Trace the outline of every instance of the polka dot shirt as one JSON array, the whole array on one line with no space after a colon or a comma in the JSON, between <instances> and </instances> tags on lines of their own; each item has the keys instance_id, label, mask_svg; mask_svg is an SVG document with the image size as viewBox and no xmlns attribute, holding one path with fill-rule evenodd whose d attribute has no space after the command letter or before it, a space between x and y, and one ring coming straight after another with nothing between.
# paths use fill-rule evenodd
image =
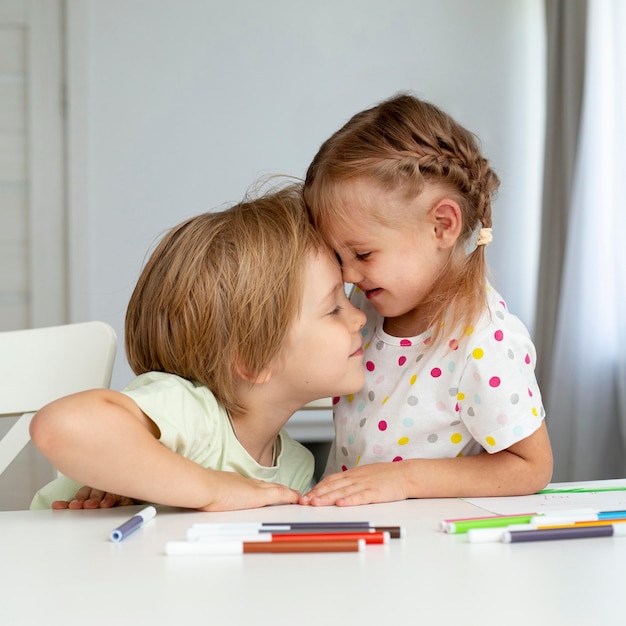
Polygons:
<instances>
[{"instance_id":1,"label":"polka dot shirt","mask_svg":"<svg viewBox=\"0 0 626 626\"><path fill-rule=\"evenodd\" d=\"M448 458L476 454L484 450L491 453L500 451L529 436L540 426L545 414L534 372L535 350L527 330L518 318L509 313L500 295L487 284L488 309L474 327L465 329L463 336L452 338L429 350L430 332L414 337L393 337L383 331L383 319L358 289L351 300L368 315L363 329L366 377L365 386L359 393L334 399L335 436L325 473L333 473L364 464L395 461L411 458Z\"/></svg>"}]
</instances>

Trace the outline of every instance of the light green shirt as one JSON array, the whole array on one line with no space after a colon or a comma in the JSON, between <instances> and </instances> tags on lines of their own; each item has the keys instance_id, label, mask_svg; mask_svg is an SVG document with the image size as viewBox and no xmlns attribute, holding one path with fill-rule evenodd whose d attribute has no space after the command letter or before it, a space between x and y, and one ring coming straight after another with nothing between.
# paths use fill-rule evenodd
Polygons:
<instances>
[{"instance_id":1,"label":"light green shirt","mask_svg":"<svg viewBox=\"0 0 626 626\"><path fill-rule=\"evenodd\" d=\"M161 433L160 442L175 452L207 468L237 472L244 476L285 485L303 493L309 489L313 481L314 461L312 454L303 446L294 440L282 429L279 434L280 451L275 466L267 467L258 464L248 453L236 438L225 410L208 388L171 374L150 372L136 378L124 391L158 427ZM54 500L71 500L81 485L63 476L56 479L37 492L31 504L31 509L47 509Z\"/></svg>"}]
</instances>

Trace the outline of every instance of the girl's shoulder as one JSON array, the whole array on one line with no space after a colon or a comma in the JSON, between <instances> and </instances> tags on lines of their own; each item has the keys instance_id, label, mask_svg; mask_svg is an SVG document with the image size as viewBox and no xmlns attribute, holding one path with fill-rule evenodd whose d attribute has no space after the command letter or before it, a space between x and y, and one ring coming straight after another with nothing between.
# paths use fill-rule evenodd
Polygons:
<instances>
[{"instance_id":1,"label":"girl's shoulder","mask_svg":"<svg viewBox=\"0 0 626 626\"><path fill-rule=\"evenodd\" d=\"M486 287L487 296L485 309L473 327L468 330L467 335L468 339L467 347L470 351L477 345L485 341L491 342L502 347L513 345L523 346L534 352L534 347L528 330L520 318L510 311L504 298L491 284L487 282Z\"/></svg>"},{"instance_id":2,"label":"girl's shoulder","mask_svg":"<svg viewBox=\"0 0 626 626\"><path fill-rule=\"evenodd\" d=\"M527 329L519 317L512 312L508 307L506 301L500 293L495 289L491 283L486 282L486 309L476 325L478 331L482 327L505 326L509 326L518 330L526 334L530 334Z\"/></svg>"}]
</instances>

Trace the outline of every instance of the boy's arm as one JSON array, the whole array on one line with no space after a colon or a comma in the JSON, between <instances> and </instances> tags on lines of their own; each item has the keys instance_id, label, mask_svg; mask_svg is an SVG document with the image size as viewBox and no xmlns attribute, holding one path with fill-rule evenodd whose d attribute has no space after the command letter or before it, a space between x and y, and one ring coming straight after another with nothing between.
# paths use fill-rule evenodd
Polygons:
<instances>
[{"instance_id":1,"label":"boy's arm","mask_svg":"<svg viewBox=\"0 0 626 626\"><path fill-rule=\"evenodd\" d=\"M122 494L135 499L168 505L206 510L228 510L259 507L272 504L297 502L300 494L285 486L246 478L236 473L206 469L167 448L158 441L159 431L157 427L132 399L117 391L103 389L78 393L53 402L39 411L32 420L30 429L32 441L59 471L81 483L109 493Z\"/></svg>"},{"instance_id":2,"label":"boy's arm","mask_svg":"<svg viewBox=\"0 0 626 626\"><path fill-rule=\"evenodd\" d=\"M553 466L552 453L546 426L543 422L539 429L525 439L498 453L446 459L410 459L397 462L370 464L327 476L299 500L301 504L348 506L416 498L455 497L479 497L525 495L539 491L550 481Z\"/></svg>"}]
</instances>

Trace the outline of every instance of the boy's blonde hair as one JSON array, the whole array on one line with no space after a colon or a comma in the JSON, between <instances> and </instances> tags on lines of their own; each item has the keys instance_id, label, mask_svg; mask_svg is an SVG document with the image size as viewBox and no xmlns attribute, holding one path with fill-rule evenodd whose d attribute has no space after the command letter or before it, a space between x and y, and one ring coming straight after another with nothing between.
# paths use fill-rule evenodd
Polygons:
<instances>
[{"instance_id":1,"label":"boy's blonde hair","mask_svg":"<svg viewBox=\"0 0 626 626\"><path fill-rule=\"evenodd\" d=\"M440 186L456 200L462 210L462 229L457 245L466 247L477 228L492 228L491 199L499 185L499 179L481 153L476 137L437 107L408 94L400 94L356 115L323 144L308 169L304 187L304 196L313 221L323 234L327 235L333 223L348 223L354 216L349 214L342 196L343 182L364 178L385 190L402 190L409 199L419 194L428 182ZM447 335L475 322L485 305L485 284L487 269L484 256L484 246L479 246L467 255L461 265L450 264L445 275L440 277L420 308L429 318L434 341L440 336L445 322ZM374 218L387 225L392 225L392 221L381 206Z\"/></svg>"},{"instance_id":2,"label":"boy's blonde hair","mask_svg":"<svg viewBox=\"0 0 626 626\"><path fill-rule=\"evenodd\" d=\"M221 212L207 213L188 219L168 232L155 249L144 268L129 302L125 325L125 346L130 366L137 375L151 371L171 373L207 386L228 411L245 411L235 394L239 371L252 380L277 356L286 339L289 329L300 313L304 288L304 275L309 251L326 248L311 225L303 202L301 185L294 184L256 199L249 199Z\"/></svg>"}]
</instances>

